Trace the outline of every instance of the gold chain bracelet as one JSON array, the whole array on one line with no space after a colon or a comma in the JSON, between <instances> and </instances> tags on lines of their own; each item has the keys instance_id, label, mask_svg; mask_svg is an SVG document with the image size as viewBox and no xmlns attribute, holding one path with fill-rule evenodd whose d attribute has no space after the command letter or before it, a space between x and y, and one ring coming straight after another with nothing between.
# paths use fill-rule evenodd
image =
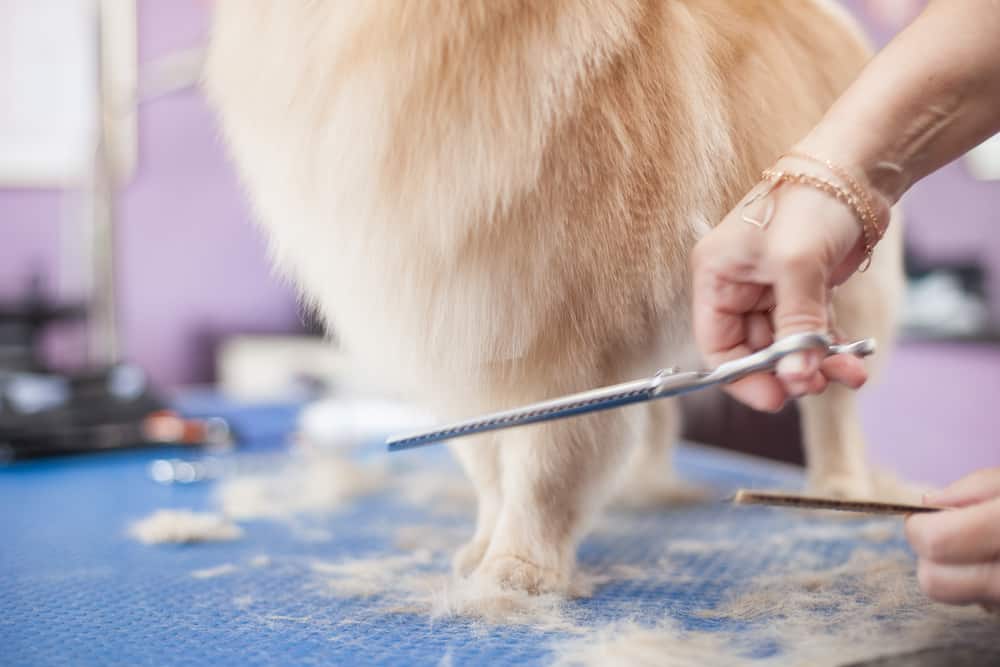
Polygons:
<instances>
[{"instance_id":1,"label":"gold chain bracelet","mask_svg":"<svg viewBox=\"0 0 1000 667\"><path fill-rule=\"evenodd\" d=\"M767 189L768 194L783 184L788 183L807 186L825 193L849 207L859 222L861 228L866 260L858 270L863 273L870 266L877 236L877 225L871 233L868 223L870 219L866 214L862 212L864 207L857 195L846 188L829 180L805 173L783 171L769 168L762 173L763 178L771 183L771 187ZM751 202L760 198L756 196Z\"/></svg>"},{"instance_id":2,"label":"gold chain bracelet","mask_svg":"<svg viewBox=\"0 0 1000 667\"><path fill-rule=\"evenodd\" d=\"M779 159L787 157L806 161L823 166L847 183L853 192L860 200L862 204L862 212L867 219L867 223L871 226L876 243L881 239L885 232L886 228L879 224L878 217L875 213L870 189L865 187L846 169L828 160L798 151L791 151L783 155Z\"/></svg>"}]
</instances>

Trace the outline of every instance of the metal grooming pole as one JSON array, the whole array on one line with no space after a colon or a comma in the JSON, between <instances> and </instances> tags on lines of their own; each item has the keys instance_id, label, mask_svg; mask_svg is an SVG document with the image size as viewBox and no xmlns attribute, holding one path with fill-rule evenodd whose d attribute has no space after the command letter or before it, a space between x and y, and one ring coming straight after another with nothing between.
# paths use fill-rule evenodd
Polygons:
<instances>
[{"instance_id":1,"label":"metal grooming pole","mask_svg":"<svg viewBox=\"0 0 1000 667\"><path fill-rule=\"evenodd\" d=\"M116 178L108 147L114 114L109 112L106 103L105 78L99 75L98 116L99 122L91 180L89 184L87 202L90 213L90 307L87 332L88 346L88 363L93 366L104 366L114 364L120 358L117 312L117 294L115 278L115 228ZM101 65L99 72L104 72Z\"/></svg>"},{"instance_id":2,"label":"metal grooming pole","mask_svg":"<svg viewBox=\"0 0 1000 667\"><path fill-rule=\"evenodd\" d=\"M126 58L134 64L136 60L136 43L125 44L122 39L114 39L115 47L122 51L108 56L106 35L123 29L123 20L131 24L130 35L136 35L136 0L94 0L97 35L97 100L98 128L90 178L84 190L84 231L81 235L81 258L88 268L85 280L90 307L87 329L87 362L94 366L106 366L121 361L121 337L117 312L116 240L118 190L131 175L135 161L135 127L138 105L198 85L204 53L202 48L180 50L144 64L144 76L140 78L137 63L132 77L126 78L112 67L113 57ZM112 16L117 23L114 28L108 29Z\"/></svg>"},{"instance_id":3,"label":"metal grooming pole","mask_svg":"<svg viewBox=\"0 0 1000 667\"><path fill-rule=\"evenodd\" d=\"M88 279L89 315L87 329L87 361L92 366L107 366L121 361L120 334L117 313L116 254L117 191L129 174L134 155L126 152L121 131L123 122L133 122L137 102L137 90L128 90L124 97L111 93L112 87L122 82L112 80L111 55L135 59L135 44L128 45L127 53L108 54L106 37L110 32L108 24L112 9L117 10L120 21L122 15L135 26L135 0L95 0L95 19L97 35L97 113L98 125L91 174L85 193L85 217L90 227L83 236L90 252L84 251L89 268Z\"/></svg>"}]
</instances>

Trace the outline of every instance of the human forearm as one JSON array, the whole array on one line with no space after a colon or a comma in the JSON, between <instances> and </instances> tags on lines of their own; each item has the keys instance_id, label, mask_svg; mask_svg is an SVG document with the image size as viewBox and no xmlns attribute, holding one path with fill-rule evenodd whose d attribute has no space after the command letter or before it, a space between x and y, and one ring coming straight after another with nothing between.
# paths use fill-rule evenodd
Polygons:
<instances>
[{"instance_id":1,"label":"human forearm","mask_svg":"<svg viewBox=\"0 0 1000 667\"><path fill-rule=\"evenodd\" d=\"M821 123L799 144L801 149L859 170L890 203L895 201L916 181L959 156L1000 129L1000 2L993 0L936 0L876 57L824 117Z\"/></svg>"}]
</instances>

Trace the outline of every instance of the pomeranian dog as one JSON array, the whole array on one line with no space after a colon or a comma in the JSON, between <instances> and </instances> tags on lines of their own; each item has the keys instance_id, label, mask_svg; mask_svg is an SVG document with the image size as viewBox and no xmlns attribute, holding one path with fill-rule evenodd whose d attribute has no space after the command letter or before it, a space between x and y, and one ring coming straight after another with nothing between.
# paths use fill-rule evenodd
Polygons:
<instances>
[{"instance_id":1,"label":"pomeranian dog","mask_svg":"<svg viewBox=\"0 0 1000 667\"><path fill-rule=\"evenodd\" d=\"M278 266L318 309L358 367L389 390L422 403L441 418L460 418L647 375L660 366L697 364L691 349L688 254L695 243L757 182L760 172L807 132L865 63L870 53L853 24L830 2L800 0L218 0L205 86ZM456 572L529 592L566 591L587 522L617 487L634 494L659 489L669 475L669 450L678 428L677 406L669 400L476 437L452 447L478 492L475 536L454 556ZM852 391L835 389L801 402L810 483L817 492L866 497L875 494ZM891 225L871 268L838 290L837 325L850 335L889 338L902 277L899 225Z\"/></svg>"}]
</instances>

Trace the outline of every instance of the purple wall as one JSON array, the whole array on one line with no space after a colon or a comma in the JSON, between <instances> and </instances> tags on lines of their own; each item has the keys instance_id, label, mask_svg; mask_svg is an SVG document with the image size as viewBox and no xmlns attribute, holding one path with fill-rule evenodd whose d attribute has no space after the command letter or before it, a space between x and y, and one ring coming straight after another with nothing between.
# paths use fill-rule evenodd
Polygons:
<instances>
[{"instance_id":1,"label":"purple wall","mask_svg":"<svg viewBox=\"0 0 1000 667\"><path fill-rule=\"evenodd\" d=\"M959 160L930 175L911 189L903 199L907 237L914 251L925 257L939 260L978 259L989 269L988 286L994 318L1000 319L1000 247L1000 183L976 181L966 171L963 162ZM890 20L906 21L916 15L924 4L925 0L841 0L865 25L876 46L881 47L897 32Z\"/></svg>"},{"instance_id":2,"label":"purple wall","mask_svg":"<svg viewBox=\"0 0 1000 667\"><path fill-rule=\"evenodd\" d=\"M862 391L862 418L873 460L905 478L942 485L981 467L1000 466L1000 346L988 344L902 343L893 353L882 377ZM912 249L925 257L942 260L975 258L981 261L989 270L988 284L994 318L1000 318L1000 183L974 181L959 160L918 183L904 198L906 234ZM921 0L843 0L844 4L864 20L877 46L885 44L896 31L891 25L877 20L878 3L891 10L908 9L912 17L925 2Z\"/></svg>"},{"instance_id":3,"label":"purple wall","mask_svg":"<svg viewBox=\"0 0 1000 667\"><path fill-rule=\"evenodd\" d=\"M20 190L0 190L0 299L9 298L22 288L26 276L36 270L43 271L47 269L58 246L59 238L56 222L60 209L60 195L50 191Z\"/></svg>"},{"instance_id":4,"label":"purple wall","mask_svg":"<svg viewBox=\"0 0 1000 667\"><path fill-rule=\"evenodd\" d=\"M125 356L144 365L156 381L166 385L206 380L211 374L211 344L226 332L294 330L299 324L294 294L270 275L261 238L248 220L246 205L220 143L211 115L197 91L186 91L142 105L139 115L139 165L133 181L123 190L119 205L118 258L119 310ZM39 267L55 271L59 236L58 216L65 195L49 191L0 191L0 299L20 290L29 273ZM195 0L139 0L139 40L140 62L202 42L207 31L207 3ZM46 282L57 284L54 275Z\"/></svg>"},{"instance_id":5,"label":"purple wall","mask_svg":"<svg viewBox=\"0 0 1000 667\"><path fill-rule=\"evenodd\" d=\"M1000 346L932 343L908 343L896 349L882 377L862 391L862 417L873 460L906 478L937 484L947 483L980 467L1000 466Z\"/></svg>"}]
</instances>

